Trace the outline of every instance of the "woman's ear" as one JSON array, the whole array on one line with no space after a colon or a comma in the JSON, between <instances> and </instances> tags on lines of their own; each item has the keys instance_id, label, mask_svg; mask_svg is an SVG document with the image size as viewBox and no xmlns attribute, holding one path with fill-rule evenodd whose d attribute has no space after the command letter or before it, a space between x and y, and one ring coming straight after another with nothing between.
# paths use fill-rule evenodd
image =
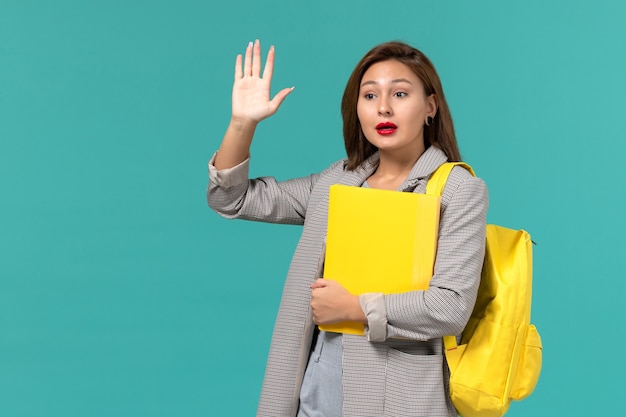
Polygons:
<instances>
[{"instance_id":1,"label":"woman's ear","mask_svg":"<svg viewBox=\"0 0 626 417\"><path fill-rule=\"evenodd\" d=\"M436 116L438 108L437 98L435 94L433 93L426 98L426 102L427 116L429 116L433 118Z\"/></svg>"}]
</instances>

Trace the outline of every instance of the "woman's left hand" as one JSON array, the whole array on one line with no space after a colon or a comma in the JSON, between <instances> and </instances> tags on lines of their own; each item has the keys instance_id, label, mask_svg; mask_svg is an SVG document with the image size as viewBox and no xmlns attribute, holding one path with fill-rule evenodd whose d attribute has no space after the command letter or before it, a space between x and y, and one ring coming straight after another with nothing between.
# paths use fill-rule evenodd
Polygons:
<instances>
[{"instance_id":1,"label":"woman's left hand","mask_svg":"<svg viewBox=\"0 0 626 417\"><path fill-rule=\"evenodd\" d=\"M345 321L354 321L366 323L367 320L361 308L358 296L350 294L342 285L337 282L332 280L319 278L311 286L311 306L313 314L313 319L316 324L330 324Z\"/></svg>"}]
</instances>

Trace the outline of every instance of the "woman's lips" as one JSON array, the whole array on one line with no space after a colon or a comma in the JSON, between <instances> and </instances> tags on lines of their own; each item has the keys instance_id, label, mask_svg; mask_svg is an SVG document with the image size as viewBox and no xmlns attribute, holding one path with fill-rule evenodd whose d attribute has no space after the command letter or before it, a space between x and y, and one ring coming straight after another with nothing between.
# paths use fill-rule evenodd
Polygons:
<instances>
[{"instance_id":1,"label":"woman's lips","mask_svg":"<svg viewBox=\"0 0 626 417\"><path fill-rule=\"evenodd\" d=\"M390 135L394 133L397 128L397 127L394 123L388 122L382 122L378 124L377 124L375 128L376 128L378 134L383 135Z\"/></svg>"}]
</instances>

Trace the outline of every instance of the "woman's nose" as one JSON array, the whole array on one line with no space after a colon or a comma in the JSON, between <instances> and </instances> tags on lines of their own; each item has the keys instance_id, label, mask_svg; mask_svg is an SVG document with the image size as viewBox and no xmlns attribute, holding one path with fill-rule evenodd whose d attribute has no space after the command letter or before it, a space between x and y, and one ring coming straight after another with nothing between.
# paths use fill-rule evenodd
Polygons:
<instances>
[{"instance_id":1,"label":"woman's nose","mask_svg":"<svg viewBox=\"0 0 626 417\"><path fill-rule=\"evenodd\" d=\"M390 115L392 114L392 110L390 105L389 104L387 100L381 99L379 105L378 113L381 115Z\"/></svg>"}]
</instances>

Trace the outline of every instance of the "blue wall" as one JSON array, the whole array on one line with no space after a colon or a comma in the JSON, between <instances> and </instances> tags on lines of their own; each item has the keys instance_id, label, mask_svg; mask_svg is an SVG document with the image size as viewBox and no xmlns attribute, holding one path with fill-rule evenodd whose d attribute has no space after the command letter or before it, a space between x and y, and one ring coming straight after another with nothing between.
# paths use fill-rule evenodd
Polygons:
<instances>
[{"instance_id":1,"label":"blue wall","mask_svg":"<svg viewBox=\"0 0 626 417\"><path fill-rule=\"evenodd\" d=\"M615 1L317 1L213 2L203 1L0 1L0 416L253 416L282 284L300 229L296 227L224 221L205 206L206 162L220 141L228 121L234 57L255 37L278 48L273 90L296 85L277 115L260 125L253 148L252 174L287 178L315 173L343 155L339 101L353 65L374 43L401 38L423 50L437 65L451 106L463 155L490 187L490 222L529 230L536 242L533 318L544 338L544 370L535 394L512 407L510 416L590 416L618 412L625 362L617 350L624 342L626 270L624 170L620 163L626 148L623 127L626 91L625 2Z\"/></svg>"}]
</instances>

